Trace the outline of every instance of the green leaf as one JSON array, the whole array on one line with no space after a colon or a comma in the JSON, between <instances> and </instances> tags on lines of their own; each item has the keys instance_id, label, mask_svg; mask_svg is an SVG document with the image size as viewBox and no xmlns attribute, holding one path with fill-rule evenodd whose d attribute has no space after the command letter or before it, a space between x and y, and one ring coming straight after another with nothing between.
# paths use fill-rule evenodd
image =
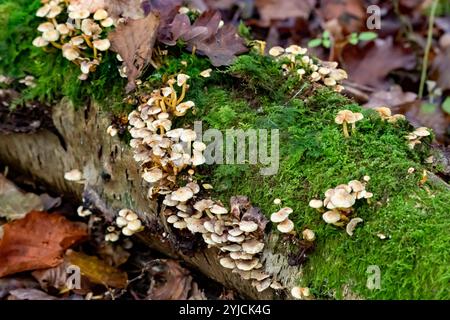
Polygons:
<instances>
[{"instance_id":1,"label":"green leaf","mask_svg":"<svg viewBox=\"0 0 450 320\"><path fill-rule=\"evenodd\" d=\"M330 48L331 44L331 41L328 39L323 39L322 43L325 48Z\"/></svg>"},{"instance_id":2,"label":"green leaf","mask_svg":"<svg viewBox=\"0 0 450 320\"><path fill-rule=\"evenodd\" d=\"M362 41L370 41L376 39L378 36L378 34L374 32L363 32L359 34L358 38Z\"/></svg>"},{"instance_id":3,"label":"green leaf","mask_svg":"<svg viewBox=\"0 0 450 320\"><path fill-rule=\"evenodd\" d=\"M444 101L442 105L442 109L447 113L450 114L450 97L447 97Z\"/></svg>"},{"instance_id":4,"label":"green leaf","mask_svg":"<svg viewBox=\"0 0 450 320\"><path fill-rule=\"evenodd\" d=\"M325 39L329 39L330 38L330 34L329 31L324 31L322 35L322 38Z\"/></svg>"},{"instance_id":5,"label":"green leaf","mask_svg":"<svg viewBox=\"0 0 450 320\"><path fill-rule=\"evenodd\" d=\"M311 47L309 48L320 46L322 43L322 39L313 39L308 42L308 47Z\"/></svg>"},{"instance_id":6,"label":"green leaf","mask_svg":"<svg viewBox=\"0 0 450 320\"><path fill-rule=\"evenodd\" d=\"M420 108L423 113L431 114L435 112L437 108L438 107L434 104L430 103L423 103Z\"/></svg>"},{"instance_id":7,"label":"green leaf","mask_svg":"<svg viewBox=\"0 0 450 320\"><path fill-rule=\"evenodd\" d=\"M349 42L350 44L355 45L358 43L358 37L357 33L353 33L350 35Z\"/></svg>"}]
</instances>

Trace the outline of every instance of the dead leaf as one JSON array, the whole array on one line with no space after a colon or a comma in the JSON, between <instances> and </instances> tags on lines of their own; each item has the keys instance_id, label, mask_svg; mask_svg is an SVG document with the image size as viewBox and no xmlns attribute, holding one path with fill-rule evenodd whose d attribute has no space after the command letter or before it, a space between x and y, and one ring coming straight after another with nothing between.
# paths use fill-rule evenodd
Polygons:
<instances>
[{"instance_id":1,"label":"dead leaf","mask_svg":"<svg viewBox=\"0 0 450 320\"><path fill-rule=\"evenodd\" d=\"M362 50L357 46L346 46L342 52L344 69L348 72L349 78L352 82L377 88L385 88L389 84L384 80L393 70L400 69L405 69L410 70L416 66L416 58L414 54L403 48L393 44L393 39L390 37L385 39L378 39L373 42L367 44Z\"/></svg>"},{"instance_id":2,"label":"dead leaf","mask_svg":"<svg viewBox=\"0 0 450 320\"><path fill-rule=\"evenodd\" d=\"M141 0L106 0L106 6L105 10L109 13L109 15L115 18L121 17L135 20L144 18L144 11L141 7Z\"/></svg>"},{"instance_id":3,"label":"dead leaf","mask_svg":"<svg viewBox=\"0 0 450 320\"><path fill-rule=\"evenodd\" d=\"M403 92L402 88L398 85L394 85L390 87L389 91L382 90L374 92L369 97L369 101L363 107L370 108L375 108L383 106L387 106L391 108L394 108L401 105L406 103L410 103L416 100L417 94L410 92Z\"/></svg>"},{"instance_id":4,"label":"dead leaf","mask_svg":"<svg viewBox=\"0 0 450 320\"><path fill-rule=\"evenodd\" d=\"M433 75L437 81L437 86L443 90L450 90L450 47L445 48L447 49L441 51L436 57L433 62L433 70L432 68Z\"/></svg>"},{"instance_id":5,"label":"dead leaf","mask_svg":"<svg viewBox=\"0 0 450 320\"><path fill-rule=\"evenodd\" d=\"M262 23L268 23L272 20L282 20L290 18L299 18L308 19L311 12L315 5L316 1L314 0L295 1L289 0L256 0L255 5L258 10L262 20Z\"/></svg>"},{"instance_id":6,"label":"dead leaf","mask_svg":"<svg viewBox=\"0 0 450 320\"><path fill-rule=\"evenodd\" d=\"M25 218L13 221L3 225L3 236L0 240L0 277L11 274L24 271L53 267L59 264L63 261L62 255L66 249L85 238L87 235L87 229L85 224L72 222L58 214L51 214L33 211L25 216Z\"/></svg>"},{"instance_id":7,"label":"dead leaf","mask_svg":"<svg viewBox=\"0 0 450 320\"><path fill-rule=\"evenodd\" d=\"M360 0L348 0L344 1L340 0L322 0L320 3L320 7L319 11L324 20L324 21L337 20L342 29L345 34L361 31L365 25L366 17L366 12L364 3Z\"/></svg>"},{"instance_id":8,"label":"dead leaf","mask_svg":"<svg viewBox=\"0 0 450 320\"><path fill-rule=\"evenodd\" d=\"M35 194L22 192L14 183L10 181L0 174L0 217L4 217L10 220L21 219L28 213L33 210L40 211L44 209L44 207L40 197Z\"/></svg>"},{"instance_id":9,"label":"dead leaf","mask_svg":"<svg viewBox=\"0 0 450 320\"><path fill-rule=\"evenodd\" d=\"M34 288L38 288L38 283L30 277L9 277L5 278L1 278L0 281L0 299L2 299L10 293L10 291L17 289Z\"/></svg>"},{"instance_id":10,"label":"dead leaf","mask_svg":"<svg viewBox=\"0 0 450 320\"><path fill-rule=\"evenodd\" d=\"M103 261L96 257L87 255L81 252L77 252L72 250L68 250L66 254L66 258L69 263L76 266L80 268L81 274L89 279L91 282L104 285L107 287L120 288L126 287L128 279L127 273L119 270L119 269L110 266Z\"/></svg>"},{"instance_id":11,"label":"dead leaf","mask_svg":"<svg viewBox=\"0 0 450 320\"><path fill-rule=\"evenodd\" d=\"M50 295L40 290L36 289L17 289L11 291L8 300L59 300L58 298Z\"/></svg>"},{"instance_id":12,"label":"dead leaf","mask_svg":"<svg viewBox=\"0 0 450 320\"><path fill-rule=\"evenodd\" d=\"M153 300L207 300L203 292L199 290L198 285L194 281L188 270L180 266L178 262L174 260L164 260L155 260L150 272L153 276L155 278L149 289L147 298Z\"/></svg>"},{"instance_id":13,"label":"dead leaf","mask_svg":"<svg viewBox=\"0 0 450 320\"><path fill-rule=\"evenodd\" d=\"M108 37L111 43L111 50L112 50L120 54L127 68L128 83L126 87L126 91L129 92L136 87L135 81L151 61L152 53L157 34L159 23L159 17L151 12L147 17L137 20L128 20L124 23L119 25L114 31L110 33Z\"/></svg>"}]
</instances>

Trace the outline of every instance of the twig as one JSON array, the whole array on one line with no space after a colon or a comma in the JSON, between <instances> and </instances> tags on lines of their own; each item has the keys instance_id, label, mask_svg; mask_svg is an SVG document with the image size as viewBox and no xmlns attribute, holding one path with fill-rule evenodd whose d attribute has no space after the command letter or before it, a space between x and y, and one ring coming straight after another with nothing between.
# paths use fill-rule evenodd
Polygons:
<instances>
[{"instance_id":1,"label":"twig","mask_svg":"<svg viewBox=\"0 0 450 320\"><path fill-rule=\"evenodd\" d=\"M419 91L418 95L420 99L424 96L423 95L424 87L427 75L428 60L429 58L429 52L431 48L432 41L432 37L434 22L435 15L438 3L438 0L434 0L431 9L429 20L428 32L427 37L427 41L423 60Z\"/></svg>"}]
</instances>

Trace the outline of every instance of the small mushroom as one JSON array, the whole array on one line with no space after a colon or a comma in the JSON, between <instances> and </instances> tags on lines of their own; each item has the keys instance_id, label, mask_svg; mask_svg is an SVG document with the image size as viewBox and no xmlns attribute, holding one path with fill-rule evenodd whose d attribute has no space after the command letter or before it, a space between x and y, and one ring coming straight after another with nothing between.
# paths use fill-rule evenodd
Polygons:
<instances>
[{"instance_id":1,"label":"small mushroom","mask_svg":"<svg viewBox=\"0 0 450 320\"><path fill-rule=\"evenodd\" d=\"M284 53L285 49L279 46L275 46L273 47L269 50L269 55L274 56L272 57L277 57Z\"/></svg>"},{"instance_id":2,"label":"small mushroom","mask_svg":"<svg viewBox=\"0 0 450 320\"><path fill-rule=\"evenodd\" d=\"M346 190L342 189L338 188L340 189L336 189L330 198L330 202L328 203L327 208L331 209L336 208L349 208L353 206L356 200L355 196L351 194Z\"/></svg>"},{"instance_id":3,"label":"small mushroom","mask_svg":"<svg viewBox=\"0 0 450 320\"><path fill-rule=\"evenodd\" d=\"M319 210L322 208L323 208L323 201L321 200L316 199L312 199L309 203L309 206L312 208Z\"/></svg>"},{"instance_id":4,"label":"small mushroom","mask_svg":"<svg viewBox=\"0 0 450 320\"><path fill-rule=\"evenodd\" d=\"M94 40L92 43L94 47L95 48L101 51L105 51L109 49L110 45L110 41L107 39L97 39L99 40Z\"/></svg>"},{"instance_id":5,"label":"small mushroom","mask_svg":"<svg viewBox=\"0 0 450 320\"><path fill-rule=\"evenodd\" d=\"M172 200L183 202L187 201L192 198L194 194L192 190L190 188L186 187L182 187L176 190L177 191L172 192L171 197Z\"/></svg>"},{"instance_id":6,"label":"small mushroom","mask_svg":"<svg viewBox=\"0 0 450 320\"><path fill-rule=\"evenodd\" d=\"M341 219L339 212L335 211L326 211L322 216L323 220L328 224L333 224L337 222Z\"/></svg>"},{"instance_id":7,"label":"small mushroom","mask_svg":"<svg viewBox=\"0 0 450 320\"><path fill-rule=\"evenodd\" d=\"M203 78L207 78L211 76L212 69L210 68L205 70L204 69L201 73L200 71L200 76L205 77Z\"/></svg>"},{"instance_id":8,"label":"small mushroom","mask_svg":"<svg viewBox=\"0 0 450 320\"><path fill-rule=\"evenodd\" d=\"M279 223L282 222L287 219L287 218L293 211L291 208L287 207L280 209L278 212L272 213L271 217L271 221L275 223Z\"/></svg>"},{"instance_id":9,"label":"small mushroom","mask_svg":"<svg viewBox=\"0 0 450 320\"><path fill-rule=\"evenodd\" d=\"M365 187L360 181L356 180L353 180L348 183L349 188L350 187L351 187L352 191L356 193L363 191L365 188Z\"/></svg>"},{"instance_id":10,"label":"small mushroom","mask_svg":"<svg viewBox=\"0 0 450 320\"><path fill-rule=\"evenodd\" d=\"M239 224L239 229L245 232L253 232L257 230L258 228L258 224L252 221L241 221Z\"/></svg>"},{"instance_id":11,"label":"small mushroom","mask_svg":"<svg viewBox=\"0 0 450 320\"><path fill-rule=\"evenodd\" d=\"M220 248L221 250L221 251L238 252L242 250L242 247L240 245L236 244L232 244L230 245L226 245Z\"/></svg>"},{"instance_id":12,"label":"small mushroom","mask_svg":"<svg viewBox=\"0 0 450 320\"><path fill-rule=\"evenodd\" d=\"M303 230L302 234L304 239L311 242L315 240L315 235L314 231L313 231L309 229L304 229L306 230Z\"/></svg>"},{"instance_id":13,"label":"small mushroom","mask_svg":"<svg viewBox=\"0 0 450 320\"><path fill-rule=\"evenodd\" d=\"M227 214L228 212L228 210L222 206L218 205L219 204L215 204L211 207L210 212L214 214L219 215Z\"/></svg>"},{"instance_id":14,"label":"small mushroom","mask_svg":"<svg viewBox=\"0 0 450 320\"><path fill-rule=\"evenodd\" d=\"M258 264L259 260L255 258L256 259L248 260L237 260L235 261L237 269L244 271L249 271L255 268Z\"/></svg>"},{"instance_id":15,"label":"small mushroom","mask_svg":"<svg viewBox=\"0 0 450 320\"><path fill-rule=\"evenodd\" d=\"M242 250L246 253L251 254L255 254L261 252L264 248L264 243L259 241L255 239L253 239L242 243Z\"/></svg>"},{"instance_id":16,"label":"small mushroom","mask_svg":"<svg viewBox=\"0 0 450 320\"><path fill-rule=\"evenodd\" d=\"M349 137L348 128L347 124L352 124L352 128L354 132L355 122L356 122L362 119L363 119L363 115L360 113L353 113L352 111L348 110L342 110L340 111L339 111L334 121L338 124L343 124L343 129L344 135L347 139Z\"/></svg>"},{"instance_id":17,"label":"small mushroom","mask_svg":"<svg viewBox=\"0 0 450 320\"><path fill-rule=\"evenodd\" d=\"M289 219L287 219L277 225L277 229L282 233L290 233L294 228L294 223Z\"/></svg>"},{"instance_id":18,"label":"small mushroom","mask_svg":"<svg viewBox=\"0 0 450 320\"><path fill-rule=\"evenodd\" d=\"M425 127L420 127L416 129L413 132L413 134L419 137L429 136L430 134L429 129Z\"/></svg>"},{"instance_id":19,"label":"small mushroom","mask_svg":"<svg viewBox=\"0 0 450 320\"><path fill-rule=\"evenodd\" d=\"M306 287L296 287L298 286L291 288L291 294L294 298L299 299L305 299L309 297L310 297L310 289Z\"/></svg>"},{"instance_id":20,"label":"small mushroom","mask_svg":"<svg viewBox=\"0 0 450 320\"><path fill-rule=\"evenodd\" d=\"M262 281L253 281L252 284L256 289L259 292L261 292L267 289L271 284L271 279L266 279Z\"/></svg>"},{"instance_id":21,"label":"small mushroom","mask_svg":"<svg viewBox=\"0 0 450 320\"><path fill-rule=\"evenodd\" d=\"M219 260L219 263L225 268L230 269L234 269L236 266L235 261L229 257L224 257Z\"/></svg>"},{"instance_id":22,"label":"small mushroom","mask_svg":"<svg viewBox=\"0 0 450 320\"><path fill-rule=\"evenodd\" d=\"M349 223L348 223L346 227L346 231L349 236L352 236L355 228L356 228L357 224L363 222L363 219L357 217L352 219L351 219Z\"/></svg>"},{"instance_id":23,"label":"small mushroom","mask_svg":"<svg viewBox=\"0 0 450 320\"><path fill-rule=\"evenodd\" d=\"M82 180L83 177L81 171L77 169L74 169L69 171L64 174L64 179L68 181L78 181Z\"/></svg>"},{"instance_id":24,"label":"small mushroom","mask_svg":"<svg viewBox=\"0 0 450 320\"><path fill-rule=\"evenodd\" d=\"M156 167L151 169L150 170L143 173L142 178L146 181L150 183L154 183L162 179L163 175L163 173L161 169Z\"/></svg>"}]
</instances>

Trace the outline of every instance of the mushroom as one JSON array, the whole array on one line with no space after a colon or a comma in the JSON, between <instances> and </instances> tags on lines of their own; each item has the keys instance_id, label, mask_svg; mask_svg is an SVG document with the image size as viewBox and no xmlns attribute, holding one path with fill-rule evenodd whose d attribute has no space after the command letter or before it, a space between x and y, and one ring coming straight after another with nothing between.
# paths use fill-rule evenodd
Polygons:
<instances>
[{"instance_id":1,"label":"mushroom","mask_svg":"<svg viewBox=\"0 0 450 320\"><path fill-rule=\"evenodd\" d=\"M275 46L273 47L269 50L269 55L274 56L272 57L277 57L284 53L285 49L279 46Z\"/></svg>"},{"instance_id":2,"label":"mushroom","mask_svg":"<svg viewBox=\"0 0 450 320\"><path fill-rule=\"evenodd\" d=\"M304 299L310 297L310 289L306 287L296 287L298 286L291 288L291 294L294 298L299 299Z\"/></svg>"},{"instance_id":3,"label":"mushroom","mask_svg":"<svg viewBox=\"0 0 450 320\"><path fill-rule=\"evenodd\" d=\"M356 193L358 193L364 190L365 190L365 186L359 181L357 180L351 180L348 184L349 187L351 187L352 191Z\"/></svg>"},{"instance_id":4,"label":"mushroom","mask_svg":"<svg viewBox=\"0 0 450 320\"><path fill-rule=\"evenodd\" d=\"M425 127L420 127L416 129L413 132L413 134L419 137L429 136L430 134L429 129Z\"/></svg>"},{"instance_id":5,"label":"mushroom","mask_svg":"<svg viewBox=\"0 0 450 320\"><path fill-rule=\"evenodd\" d=\"M340 213L336 211L331 210L326 212L322 215L323 220L328 224L333 224L337 222L341 219Z\"/></svg>"},{"instance_id":6,"label":"mushroom","mask_svg":"<svg viewBox=\"0 0 450 320\"><path fill-rule=\"evenodd\" d=\"M251 271L244 271L236 268L232 270L232 273L236 273L240 275L243 280L249 280L251 275Z\"/></svg>"},{"instance_id":7,"label":"mushroom","mask_svg":"<svg viewBox=\"0 0 450 320\"><path fill-rule=\"evenodd\" d=\"M190 188L186 187L182 187L176 190L177 191L172 192L171 197L172 200L183 202L187 201L192 198L194 194L192 190Z\"/></svg>"},{"instance_id":8,"label":"mushroom","mask_svg":"<svg viewBox=\"0 0 450 320\"><path fill-rule=\"evenodd\" d=\"M281 199L277 198L275 199L274 199L273 203L276 205L280 205L281 203Z\"/></svg>"},{"instance_id":9,"label":"mushroom","mask_svg":"<svg viewBox=\"0 0 450 320\"><path fill-rule=\"evenodd\" d=\"M178 221L174 223L173 226L174 228L179 229L185 229L187 227L187 223L184 221Z\"/></svg>"},{"instance_id":10,"label":"mushroom","mask_svg":"<svg viewBox=\"0 0 450 320\"><path fill-rule=\"evenodd\" d=\"M106 10L103 9L99 9L95 11L94 16L93 15L94 20L103 20L107 18L108 16L108 12L107 14Z\"/></svg>"},{"instance_id":11,"label":"mushroom","mask_svg":"<svg viewBox=\"0 0 450 320\"><path fill-rule=\"evenodd\" d=\"M242 247L240 245L236 244L232 244L230 245L226 245L220 248L221 250L222 251L237 252L241 251Z\"/></svg>"},{"instance_id":12,"label":"mushroom","mask_svg":"<svg viewBox=\"0 0 450 320\"><path fill-rule=\"evenodd\" d=\"M252 284L255 287L258 292L261 292L267 289L271 284L271 279L266 279L262 281L253 281Z\"/></svg>"},{"instance_id":13,"label":"mushroom","mask_svg":"<svg viewBox=\"0 0 450 320\"><path fill-rule=\"evenodd\" d=\"M311 242L315 240L315 235L314 231L313 231L309 229L304 229L306 230L303 230L302 234L304 239Z\"/></svg>"},{"instance_id":14,"label":"mushroom","mask_svg":"<svg viewBox=\"0 0 450 320\"><path fill-rule=\"evenodd\" d=\"M206 209L210 209L214 204L214 202L210 199L202 199L194 204L194 209L200 212L202 212L206 210Z\"/></svg>"},{"instance_id":15,"label":"mushroom","mask_svg":"<svg viewBox=\"0 0 450 320\"><path fill-rule=\"evenodd\" d=\"M135 233L133 231L126 227L125 226L122 230L122 233L126 236L131 236Z\"/></svg>"},{"instance_id":16,"label":"mushroom","mask_svg":"<svg viewBox=\"0 0 450 320\"><path fill-rule=\"evenodd\" d=\"M309 203L309 205L310 207L318 210L319 212L323 207L323 201L321 200L316 199L312 199Z\"/></svg>"},{"instance_id":17,"label":"mushroom","mask_svg":"<svg viewBox=\"0 0 450 320\"><path fill-rule=\"evenodd\" d=\"M148 171L144 172L144 175L143 173L142 178L146 181L150 183L154 183L162 179L163 175L163 173L161 169L156 167L154 168L153 168Z\"/></svg>"},{"instance_id":18,"label":"mushroom","mask_svg":"<svg viewBox=\"0 0 450 320\"><path fill-rule=\"evenodd\" d=\"M237 269L244 271L249 271L255 268L258 264L259 260L256 258L255 258L251 260L237 260L235 261Z\"/></svg>"},{"instance_id":19,"label":"mushroom","mask_svg":"<svg viewBox=\"0 0 450 320\"><path fill-rule=\"evenodd\" d=\"M287 219L287 218L293 211L291 208L287 207L280 209L278 212L272 213L271 217L271 221L275 223L279 223L282 222Z\"/></svg>"},{"instance_id":20,"label":"mushroom","mask_svg":"<svg viewBox=\"0 0 450 320\"><path fill-rule=\"evenodd\" d=\"M264 280L270 277L270 274L267 273L263 271L259 270L252 270L251 273L251 279L256 279L254 280L260 281ZM270 281L272 280L270 279L269 279ZM269 283L270 285L270 282Z\"/></svg>"},{"instance_id":21,"label":"mushroom","mask_svg":"<svg viewBox=\"0 0 450 320\"><path fill-rule=\"evenodd\" d=\"M349 223L348 223L346 227L346 231L349 236L352 236L357 224L363 222L363 219L357 217L352 219L351 219Z\"/></svg>"},{"instance_id":22,"label":"mushroom","mask_svg":"<svg viewBox=\"0 0 450 320\"><path fill-rule=\"evenodd\" d=\"M229 269L233 269L237 266L236 265L234 261L234 260L229 257L224 257L219 260L219 263L225 268Z\"/></svg>"},{"instance_id":23,"label":"mushroom","mask_svg":"<svg viewBox=\"0 0 450 320\"><path fill-rule=\"evenodd\" d=\"M211 207L210 212L212 213L221 216L219 215L227 214L228 212L228 210L222 206L218 205L219 204L215 204Z\"/></svg>"},{"instance_id":24,"label":"mushroom","mask_svg":"<svg viewBox=\"0 0 450 320\"><path fill-rule=\"evenodd\" d=\"M196 134L194 130L190 129L186 129L184 130L183 130L180 136L181 141L186 142L190 142L195 140L196 138Z\"/></svg>"},{"instance_id":25,"label":"mushroom","mask_svg":"<svg viewBox=\"0 0 450 320\"><path fill-rule=\"evenodd\" d=\"M279 231L283 233L290 233L294 228L294 223L289 219L287 219L277 225L278 232Z\"/></svg>"},{"instance_id":26,"label":"mushroom","mask_svg":"<svg viewBox=\"0 0 450 320\"><path fill-rule=\"evenodd\" d=\"M77 169L74 169L69 171L64 174L64 179L68 181L80 181L83 177L81 172Z\"/></svg>"},{"instance_id":27,"label":"mushroom","mask_svg":"<svg viewBox=\"0 0 450 320\"><path fill-rule=\"evenodd\" d=\"M390 108L386 107L377 107L379 108L375 108L375 109L383 120L387 120L391 118L392 113Z\"/></svg>"},{"instance_id":28,"label":"mushroom","mask_svg":"<svg viewBox=\"0 0 450 320\"><path fill-rule=\"evenodd\" d=\"M355 122L359 121L359 120L363 119L363 115L360 113L353 113L352 111L348 110L343 110L339 111L334 121L338 124L342 124L343 128L344 136L348 138L349 136L347 124L349 123L352 124L352 130L354 130L355 126Z\"/></svg>"},{"instance_id":29,"label":"mushroom","mask_svg":"<svg viewBox=\"0 0 450 320\"><path fill-rule=\"evenodd\" d=\"M230 257L235 260L249 260L253 259L253 255L251 254L240 251L236 252L230 252Z\"/></svg>"},{"instance_id":30,"label":"mushroom","mask_svg":"<svg viewBox=\"0 0 450 320\"><path fill-rule=\"evenodd\" d=\"M348 208L352 207L356 200L355 196L351 194L344 189L338 188L336 188L330 198L330 200L327 206L328 209L341 208Z\"/></svg>"},{"instance_id":31,"label":"mushroom","mask_svg":"<svg viewBox=\"0 0 450 320\"><path fill-rule=\"evenodd\" d=\"M211 68L207 68L209 69L203 70L202 73L201 71L199 75L205 78L207 78L211 76L212 69Z\"/></svg>"},{"instance_id":32,"label":"mushroom","mask_svg":"<svg viewBox=\"0 0 450 320\"><path fill-rule=\"evenodd\" d=\"M115 221L117 226L121 228L124 227L128 224L128 222L124 217L120 216L118 217L117 217Z\"/></svg>"},{"instance_id":33,"label":"mushroom","mask_svg":"<svg viewBox=\"0 0 450 320\"><path fill-rule=\"evenodd\" d=\"M141 221L137 219L137 220L130 221L127 225L127 228L133 231L138 231L142 226L142 225Z\"/></svg>"},{"instance_id":34,"label":"mushroom","mask_svg":"<svg viewBox=\"0 0 450 320\"><path fill-rule=\"evenodd\" d=\"M95 48L101 51L105 51L109 49L110 45L110 41L107 39L97 39L99 40L94 40L92 43L94 47Z\"/></svg>"},{"instance_id":35,"label":"mushroom","mask_svg":"<svg viewBox=\"0 0 450 320\"><path fill-rule=\"evenodd\" d=\"M78 216L83 217L85 217L90 215L93 213L88 209L84 209L83 206L80 206L77 208L77 212Z\"/></svg>"},{"instance_id":36,"label":"mushroom","mask_svg":"<svg viewBox=\"0 0 450 320\"><path fill-rule=\"evenodd\" d=\"M242 243L242 250L246 253L251 254L255 254L261 252L264 248L264 243L259 241L255 239L253 239Z\"/></svg>"},{"instance_id":37,"label":"mushroom","mask_svg":"<svg viewBox=\"0 0 450 320\"><path fill-rule=\"evenodd\" d=\"M239 224L239 229L245 232L253 232L257 230L258 228L258 224L252 221L241 221Z\"/></svg>"}]
</instances>

